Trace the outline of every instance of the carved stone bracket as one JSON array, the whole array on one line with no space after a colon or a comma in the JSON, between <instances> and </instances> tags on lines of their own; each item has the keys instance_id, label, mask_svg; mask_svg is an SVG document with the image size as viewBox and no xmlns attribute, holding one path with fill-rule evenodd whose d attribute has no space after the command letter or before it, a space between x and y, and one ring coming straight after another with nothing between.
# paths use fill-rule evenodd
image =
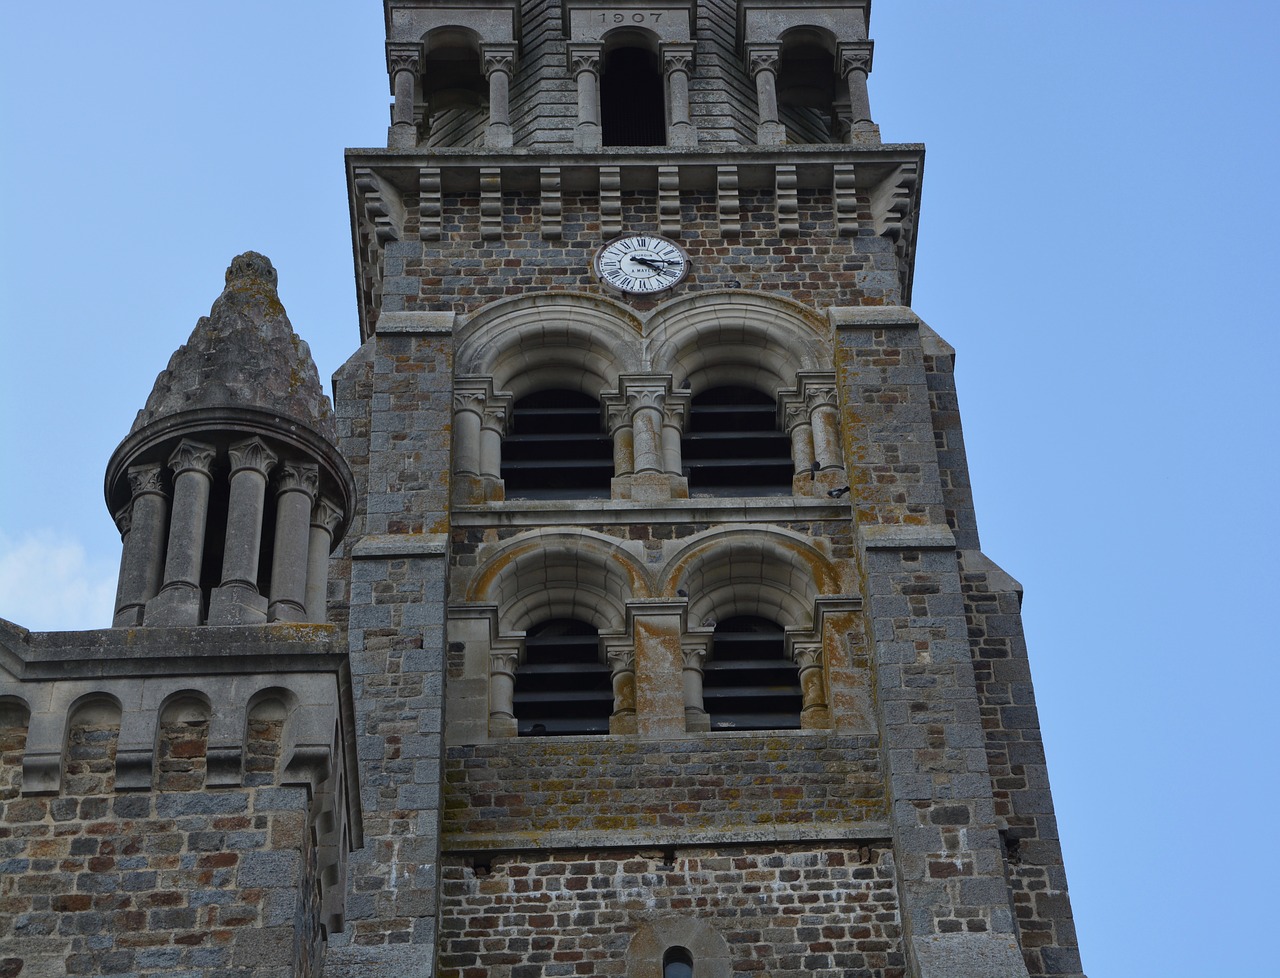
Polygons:
<instances>
[{"instance_id":1,"label":"carved stone bracket","mask_svg":"<svg viewBox=\"0 0 1280 978\"><path fill-rule=\"evenodd\" d=\"M797 170L794 165L779 165L775 171L775 183L776 217L779 234L786 236L797 236L800 230L798 196L798 181Z\"/></svg>"},{"instance_id":2,"label":"carved stone bracket","mask_svg":"<svg viewBox=\"0 0 1280 978\"><path fill-rule=\"evenodd\" d=\"M420 240L439 240L442 235L443 209L443 200L440 168L424 167L419 169L419 196L418 200L419 236Z\"/></svg>"},{"instance_id":3,"label":"carved stone bracket","mask_svg":"<svg viewBox=\"0 0 1280 978\"><path fill-rule=\"evenodd\" d=\"M717 166L717 206L720 234L727 236L738 236L742 228L738 168L732 165Z\"/></svg>"},{"instance_id":4,"label":"carved stone bracket","mask_svg":"<svg viewBox=\"0 0 1280 978\"><path fill-rule=\"evenodd\" d=\"M606 239L621 233L623 229L623 221L621 197L621 171L619 167L601 167L599 172L601 233Z\"/></svg>"},{"instance_id":5,"label":"carved stone bracket","mask_svg":"<svg viewBox=\"0 0 1280 978\"><path fill-rule=\"evenodd\" d=\"M841 236L852 236L857 234L860 227L855 168L853 164L838 164L833 167L833 185L837 230Z\"/></svg>"},{"instance_id":6,"label":"carved stone bracket","mask_svg":"<svg viewBox=\"0 0 1280 978\"><path fill-rule=\"evenodd\" d=\"M543 239L559 239L562 233L563 210L560 167L544 167L539 170L540 190L541 230Z\"/></svg>"},{"instance_id":7,"label":"carved stone bracket","mask_svg":"<svg viewBox=\"0 0 1280 978\"><path fill-rule=\"evenodd\" d=\"M658 171L658 194L659 226L660 232L667 235L678 236L682 230L682 220L679 184L679 168L674 166L659 166Z\"/></svg>"}]
</instances>

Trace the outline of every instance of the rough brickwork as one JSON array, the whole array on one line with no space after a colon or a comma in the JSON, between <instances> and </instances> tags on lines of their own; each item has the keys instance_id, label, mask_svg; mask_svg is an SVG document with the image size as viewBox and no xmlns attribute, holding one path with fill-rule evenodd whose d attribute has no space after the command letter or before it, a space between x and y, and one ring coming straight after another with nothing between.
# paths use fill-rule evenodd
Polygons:
<instances>
[{"instance_id":1,"label":"rough brickwork","mask_svg":"<svg viewBox=\"0 0 1280 978\"><path fill-rule=\"evenodd\" d=\"M331 940L325 975L366 975L373 962L390 960L378 950L400 945L415 970L400 975L425 973L435 955L444 642L443 607L449 473L452 344L449 337L387 334L365 345L337 376L339 443L355 472L360 501L348 547L335 560L331 579L340 598L335 616L348 622L366 847L353 857L346 930Z\"/></svg>"},{"instance_id":2,"label":"rough brickwork","mask_svg":"<svg viewBox=\"0 0 1280 978\"><path fill-rule=\"evenodd\" d=\"M1021 588L987 560L968 558L962 576L965 607L997 816L1006 824L1005 841L1012 902L1026 962L1031 975L1073 974L1081 968L1057 829L1020 618Z\"/></svg>"},{"instance_id":3,"label":"rough brickwork","mask_svg":"<svg viewBox=\"0 0 1280 978\"><path fill-rule=\"evenodd\" d=\"M687 833L701 838L802 828L821 833L853 831L864 822L883 822L887 815L876 739L816 734L771 737L735 733L708 740L642 741L608 738L577 738L555 742L536 740L449 748L445 768L445 842L449 847L502 846L533 838L664 838Z\"/></svg>"},{"instance_id":4,"label":"rough brickwork","mask_svg":"<svg viewBox=\"0 0 1280 978\"><path fill-rule=\"evenodd\" d=\"M382 311L445 310L469 312L494 299L554 289L613 295L598 283L590 269L589 256L609 235L602 234L598 194L565 192L562 238L544 238L539 198L504 193L502 238L488 241L482 237L480 196L444 196L444 240L425 246L408 242L388 246L382 286ZM682 247L690 254L694 269L690 287L700 289L733 288L765 289L812 306L899 303L896 257L889 242L870 231L845 238L836 233L834 203L829 191L801 190L798 195L800 236L783 236L778 232L772 193L741 194L742 236L730 239L722 235L714 195L693 193L682 194ZM622 194L622 221L629 231L658 231L657 194ZM409 198L405 237L418 235L416 202ZM654 307L654 299L636 299L631 302L639 312ZM823 248L813 247L814 237L825 239Z\"/></svg>"},{"instance_id":5,"label":"rough brickwork","mask_svg":"<svg viewBox=\"0 0 1280 978\"><path fill-rule=\"evenodd\" d=\"M21 797L21 758L26 743L25 720L10 710L0 733L0 937L5 973L32 978L60 975L225 975L286 976L314 974L321 943L319 888L314 871L315 838L309 827L307 791L276 787L274 775L260 787L237 790L207 790L202 774L208 719L162 724L154 791L124 792L115 789L114 765L120 732L118 716L102 713L70 725L65 765L65 790L58 796ZM269 755L279 748L262 745Z\"/></svg>"},{"instance_id":6,"label":"rough brickwork","mask_svg":"<svg viewBox=\"0 0 1280 978\"><path fill-rule=\"evenodd\" d=\"M769 975L775 978L901 978L905 972L892 854L880 844L865 847L760 847L682 848L666 856L650 851L587 852L568 850L540 860L505 854L486 861L449 859L444 866L440 978L536 978L556 976L622 976L639 973L645 959L634 938L644 925L670 917L695 916L724 937L729 946L729 965L734 975Z\"/></svg>"}]
</instances>

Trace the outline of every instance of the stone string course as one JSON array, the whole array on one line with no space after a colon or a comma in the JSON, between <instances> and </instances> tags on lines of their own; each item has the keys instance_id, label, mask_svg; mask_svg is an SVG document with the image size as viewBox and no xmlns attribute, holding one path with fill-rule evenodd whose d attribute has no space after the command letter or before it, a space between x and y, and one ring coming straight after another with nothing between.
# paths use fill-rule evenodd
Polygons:
<instances>
[{"instance_id":1,"label":"stone string course","mask_svg":"<svg viewBox=\"0 0 1280 978\"><path fill-rule=\"evenodd\" d=\"M817 847L754 847L682 848L666 855L651 851L562 851L539 859L501 853L484 862L447 856L443 869L440 978L551 978L573 976L607 978L638 973L628 953L632 937L643 923L675 916L696 916L722 934L730 946L732 974L781 978L902 978L905 972L892 854L879 845L865 848Z\"/></svg>"}]
</instances>

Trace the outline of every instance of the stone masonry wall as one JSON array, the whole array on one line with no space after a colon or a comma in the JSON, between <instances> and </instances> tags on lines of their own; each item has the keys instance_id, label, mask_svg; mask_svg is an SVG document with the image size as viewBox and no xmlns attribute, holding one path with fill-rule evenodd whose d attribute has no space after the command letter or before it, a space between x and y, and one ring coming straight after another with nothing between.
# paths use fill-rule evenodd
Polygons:
<instances>
[{"instance_id":1,"label":"stone masonry wall","mask_svg":"<svg viewBox=\"0 0 1280 978\"><path fill-rule=\"evenodd\" d=\"M206 789L203 772L208 721L169 722L162 727L153 791L124 792L114 789L114 766L119 720L74 723L69 733L62 795L21 796L21 759L26 742L25 719L8 710L0 734L0 954L0 973L9 978L42 978L65 975L207 976L232 974L268 978L313 974L320 950L318 883L303 867L315 861L306 789L273 787L271 777L258 787Z\"/></svg>"},{"instance_id":2,"label":"stone masonry wall","mask_svg":"<svg viewBox=\"0 0 1280 978\"><path fill-rule=\"evenodd\" d=\"M962 584L996 814L1005 824L1005 848L1012 903L1027 966L1031 976L1079 974L1081 966L1061 851L1020 616L1021 595L1008 577L979 555L966 555Z\"/></svg>"},{"instance_id":3,"label":"stone masonry wall","mask_svg":"<svg viewBox=\"0 0 1280 978\"><path fill-rule=\"evenodd\" d=\"M347 621L364 817L364 848L352 855L345 932L332 937L324 966L327 978L393 974L398 978L431 974L436 948L438 825L442 749L445 576L452 399L451 335L383 333L365 344L335 377L340 447L351 464L358 488L358 509L346 543L331 567L335 596L342 596L332 618Z\"/></svg>"},{"instance_id":4,"label":"stone masonry wall","mask_svg":"<svg viewBox=\"0 0 1280 978\"><path fill-rule=\"evenodd\" d=\"M862 849L830 845L810 848L783 846L684 847L666 854L642 850L597 852L563 851L542 858L503 853L486 862L449 858L444 865L440 978L552 978L557 975L608 978L642 973L660 975L660 947L654 960L638 934L665 921L692 917L722 935L727 945L723 970L705 973L800 978L900 978L905 974L892 854L879 844Z\"/></svg>"},{"instance_id":5,"label":"stone masonry wall","mask_svg":"<svg viewBox=\"0 0 1280 978\"><path fill-rule=\"evenodd\" d=\"M850 737L822 733L735 734L655 741L613 737L529 738L449 748L445 762L445 847L484 848L522 843L563 844L566 839L593 839L596 845L618 837L679 838L683 834L731 838L736 833L758 834L799 829L818 835L854 831L861 822L883 823L887 815L879 753L874 736Z\"/></svg>"},{"instance_id":6,"label":"stone masonry wall","mask_svg":"<svg viewBox=\"0 0 1280 978\"><path fill-rule=\"evenodd\" d=\"M559 288L615 296L596 281L590 267L591 255L608 236L601 234L599 195L567 192L563 196L563 234L558 240L543 237L538 198L504 193L502 239L486 240L481 236L479 195L444 195L443 240L417 243L417 199L407 198L406 240L387 245L382 285L382 311L474 311L488 300ZM742 236L726 238L721 232L715 194L682 193L682 232L677 238L692 260L691 280L681 290L720 288L762 289L820 309L830 305L885 305L901 301L892 244L865 227L857 235L841 236L836 229L834 205L829 191L801 190L798 195L800 236L783 236L777 230L773 196L744 191L741 196ZM636 192L622 194L623 225L630 231L658 232L657 194ZM640 312L654 307L656 300L633 298L627 301Z\"/></svg>"}]
</instances>

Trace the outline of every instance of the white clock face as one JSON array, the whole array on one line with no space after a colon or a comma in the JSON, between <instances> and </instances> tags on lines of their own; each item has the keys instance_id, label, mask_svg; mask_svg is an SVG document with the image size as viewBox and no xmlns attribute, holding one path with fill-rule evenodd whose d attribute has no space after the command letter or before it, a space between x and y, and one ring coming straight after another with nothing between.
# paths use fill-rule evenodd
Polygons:
<instances>
[{"instance_id":1,"label":"white clock face","mask_svg":"<svg viewBox=\"0 0 1280 978\"><path fill-rule=\"evenodd\" d=\"M635 294L650 294L670 289L684 278L689 268L689 259L683 249L673 242L657 235L637 234L616 239L603 246L596 255L595 263L597 275L606 284L624 292Z\"/></svg>"}]
</instances>

